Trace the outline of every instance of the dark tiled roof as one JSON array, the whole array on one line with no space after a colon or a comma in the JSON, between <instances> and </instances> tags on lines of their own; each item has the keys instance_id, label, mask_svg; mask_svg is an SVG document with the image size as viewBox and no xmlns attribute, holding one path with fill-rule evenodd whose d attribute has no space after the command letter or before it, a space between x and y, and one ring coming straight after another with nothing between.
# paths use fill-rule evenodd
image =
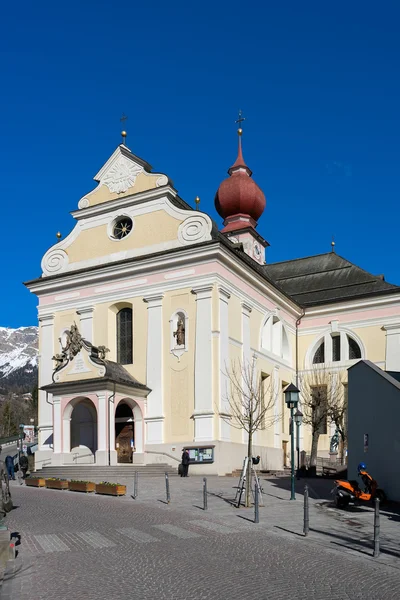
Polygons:
<instances>
[{"instance_id":1,"label":"dark tiled roof","mask_svg":"<svg viewBox=\"0 0 400 600\"><path fill-rule=\"evenodd\" d=\"M118 363L109 360L99 361L92 359L95 362L99 362L99 364L105 364L106 368L106 372L104 377L113 381L116 383L128 385L136 388L146 390L150 390L146 385L141 383L128 373L124 366Z\"/></svg>"},{"instance_id":2,"label":"dark tiled roof","mask_svg":"<svg viewBox=\"0 0 400 600\"><path fill-rule=\"evenodd\" d=\"M361 297L400 292L400 287L385 282L383 277L373 275L355 265L333 252L329 253L267 265L263 267L264 271L272 280L301 306L310 306L323 304Z\"/></svg>"}]
</instances>

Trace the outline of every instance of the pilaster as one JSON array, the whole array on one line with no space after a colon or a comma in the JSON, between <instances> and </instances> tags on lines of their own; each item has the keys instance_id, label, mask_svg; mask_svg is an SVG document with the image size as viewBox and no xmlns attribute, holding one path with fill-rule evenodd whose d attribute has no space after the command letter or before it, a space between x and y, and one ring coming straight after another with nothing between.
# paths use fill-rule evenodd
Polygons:
<instances>
[{"instance_id":1,"label":"pilaster","mask_svg":"<svg viewBox=\"0 0 400 600\"><path fill-rule=\"evenodd\" d=\"M383 330L386 331L386 358L385 356L386 364L386 371L400 371L400 323L388 325L383 327Z\"/></svg>"},{"instance_id":2,"label":"pilaster","mask_svg":"<svg viewBox=\"0 0 400 600\"><path fill-rule=\"evenodd\" d=\"M39 367L38 379L39 389L38 426L39 433L38 438L39 450L48 450L53 448L53 408L51 400L48 396L45 391L40 390L41 387L52 382L53 365L52 358L54 354L54 314L39 317L40 342Z\"/></svg>"},{"instance_id":3,"label":"pilaster","mask_svg":"<svg viewBox=\"0 0 400 600\"><path fill-rule=\"evenodd\" d=\"M196 330L195 353L195 397L194 414L193 412L195 434L194 435L195 441L204 441L214 439L213 423L214 413L213 406L212 383L213 364L212 357L212 294L213 286L205 286L192 289L192 293L196 295Z\"/></svg>"},{"instance_id":4,"label":"pilaster","mask_svg":"<svg viewBox=\"0 0 400 600\"><path fill-rule=\"evenodd\" d=\"M83 338L89 342L93 343L93 319L94 307L86 307L78 310L77 313L80 318L80 332Z\"/></svg>"},{"instance_id":5,"label":"pilaster","mask_svg":"<svg viewBox=\"0 0 400 600\"><path fill-rule=\"evenodd\" d=\"M249 378L244 376L246 372L250 375L251 363L251 351L250 328L250 316L252 311L252 307L243 301L241 304L242 311L242 341L243 345L242 350L242 363L241 367L243 371L243 376L242 381L243 389ZM248 434L243 428L242 433L242 439L243 443L248 443Z\"/></svg>"},{"instance_id":6,"label":"pilaster","mask_svg":"<svg viewBox=\"0 0 400 600\"><path fill-rule=\"evenodd\" d=\"M146 297L142 300L147 303L148 315L147 359L147 386L152 390L147 397L147 408L145 421L146 425L146 443L151 444L162 443L164 439L163 424L164 426L163 399L163 330L162 307L163 294Z\"/></svg>"},{"instance_id":7,"label":"pilaster","mask_svg":"<svg viewBox=\"0 0 400 600\"><path fill-rule=\"evenodd\" d=\"M220 368L219 372L220 392L220 411L223 416L220 416L220 434L221 440L230 441L231 437L231 428L227 418L230 413L229 396L229 371L230 367L229 354L229 332L228 309L228 305L230 294L225 288L219 286L219 326L220 330L219 341L219 358Z\"/></svg>"}]
</instances>

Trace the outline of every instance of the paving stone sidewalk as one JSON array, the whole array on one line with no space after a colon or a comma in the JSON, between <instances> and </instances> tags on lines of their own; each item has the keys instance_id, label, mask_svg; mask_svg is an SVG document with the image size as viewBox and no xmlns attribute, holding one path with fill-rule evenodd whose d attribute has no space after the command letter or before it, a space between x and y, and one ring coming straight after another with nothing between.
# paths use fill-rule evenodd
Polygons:
<instances>
[{"instance_id":1,"label":"paving stone sidewalk","mask_svg":"<svg viewBox=\"0 0 400 600\"><path fill-rule=\"evenodd\" d=\"M400 598L400 517L394 512L382 512L382 556L378 559L372 559L373 512L368 508L338 511L329 505L331 482L310 480L310 536L302 538L303 481L297 482L297 501L290 501L289 481L281 478L262 481L264 507L260 508L260 524L253 524L253 509L235 509L229 501L235 496L237 479L208 477L208 511L202 511L202 478L193 476L187 479L170 478L171 504L166 504L164 478L139 479L139 498L113 498L13 485L12 493L16 507L8 517L9 528L22 534L18 557L2 588L1 600L47 600L80 597L99 600L116 598L186 600L217 598L233 600L273 598L279 600L295 597L299 599L338 600L375 599L390 600ZM132 480L127 480L128 492L132 491Z\"/></svg>"}]
</instances>

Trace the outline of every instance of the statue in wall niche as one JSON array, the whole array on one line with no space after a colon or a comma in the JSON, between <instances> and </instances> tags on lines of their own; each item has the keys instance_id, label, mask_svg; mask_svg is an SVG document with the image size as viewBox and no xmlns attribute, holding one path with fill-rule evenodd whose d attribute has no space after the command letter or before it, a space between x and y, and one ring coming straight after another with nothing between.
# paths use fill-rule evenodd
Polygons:
<instances>
[{"instance_id":1,"label":"statue in wall niche","mask_svg":"<svg viewBox=\"0 0 400 600\"><path fill-rule=\"evenodd\" d=\"M176 345L179 346L184 346L185 344L185 326L184 321L182 317L179 317L178 320L177 324L177 328L175 332L173 334L176 339Z\"/></svg>"}]
</instances>

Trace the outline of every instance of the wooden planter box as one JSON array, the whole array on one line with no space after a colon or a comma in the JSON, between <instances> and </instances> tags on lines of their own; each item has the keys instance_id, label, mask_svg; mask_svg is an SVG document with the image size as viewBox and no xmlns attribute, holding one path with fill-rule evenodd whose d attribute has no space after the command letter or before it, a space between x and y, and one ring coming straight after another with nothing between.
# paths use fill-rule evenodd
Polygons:
<instances>
[{"instance_id":1,"label":"wooden planter box","mask_svg":"<svg viewBox=\"0 0 400 600\"><path fill-rule=\"evenodd\" d=\"M84 492L86 493L95 492L96 484L92 482L74 482L70 481L69 483L68 481L68 487L70 491Z\"/></svg>"},{"instance_id":2,"label":"wooden planter box","mask_svg":"<svg viewBox=\"0 0 400 600\"><path fill-rule=\"evenodd\" d=\"M121 496L126 495L126 486L124 485L115 485L115 486L100 484L96 484L96 493L99 494L118 496Z\"/></svg>"},{"instance_id":3,"label":"wooden planter box","mask_svg":"<svg viewBox=\"0 0 400 600\"><path fill-rule=\"evenodd\" d=\"M25 483L27 486L38 487L45 487L46 483L46 480L43 478L27 478L25 479Z\"/></svg>"},{"instance_id":4,"label":"wooden planter box","mask_svg":"<svg viewBox=\"0 0 400 600\"><path fill-rule=\"evenodd\" d=\"M45 480L46 488L52 489L56 489L61 490L68 489L68 481L58 480L51 480L47 479Z\"/></svg>"}]
</instances>

